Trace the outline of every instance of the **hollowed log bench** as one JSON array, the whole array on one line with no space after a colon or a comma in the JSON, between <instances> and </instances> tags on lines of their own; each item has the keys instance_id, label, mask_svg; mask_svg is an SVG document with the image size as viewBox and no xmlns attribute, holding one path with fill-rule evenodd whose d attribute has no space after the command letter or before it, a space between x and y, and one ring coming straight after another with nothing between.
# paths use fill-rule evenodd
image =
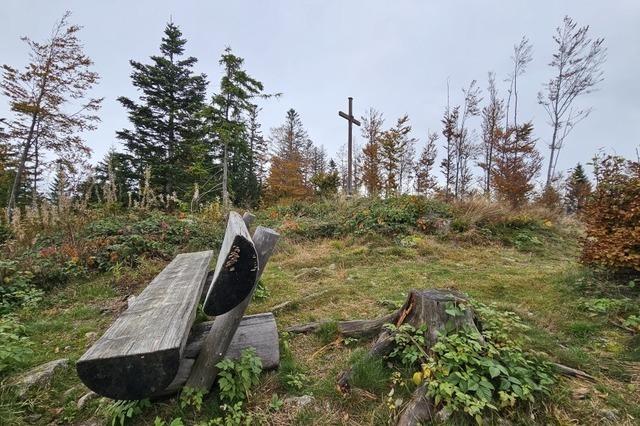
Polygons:
<instances>
[{"instance_id":1,"label":"hollowed log bench","mask_svg":"<svg viewBox=\"0 0 640 426\"><path fill-rule=\"evenodd\" d=\"M92 347L77 361L76 368L80 379L94 392L113 399L130 400L175 393L185 384L206 391L210 389L217 374L215 366L224 356L237 357L244 347L255 347L265 369L277 367L279 360L277 328L272 313L243 317L260 275L275 246L279 234L267 228L257 227L252 240L243 218L235 212L230 212L224 238L213 274L208 273L214 252L208 251L180 254L150 283ZM215 316L215 320L193 326L200 300L208 279L211 280L202 308L207 315Z\"/></svg>"}]
</instances>

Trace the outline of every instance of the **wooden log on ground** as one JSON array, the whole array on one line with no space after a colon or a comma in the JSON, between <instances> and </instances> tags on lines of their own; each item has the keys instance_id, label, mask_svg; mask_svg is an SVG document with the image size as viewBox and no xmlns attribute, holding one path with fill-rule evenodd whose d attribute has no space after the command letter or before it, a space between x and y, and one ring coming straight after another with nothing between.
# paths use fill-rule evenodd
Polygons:
<instances>
[{"instance_id":1,"label":"wooden log on ground","mask_svg":"<svg viewBox=\"0 0 640 426\"><path fill-rule=\"evenodd\" d=\"M243 219L238 213L231 211L229 215L226 231L216 265L212 283L202 308L207 315L217 316L228 312L240 304L253 290L258 270L258 260L255 248Z\"/></svg>"},{"instance_id":2,"label":"wooden log on ground","mask_svg":"<svg viewBox=\"0 0 640 426\"><path fill-rule=\"evenodd\" d=\"M258 258L259 268L251 284L251 290L243 301L230 311L222 315L216 317L209 331L204 340L199 354L187 380L185 386L205 392L210 390L218 374L218 369L216 365L225 355L247 307L250 302L257 283L275 247L279 234L271 229L259 226L255 231L253 239Z\"/></svg>"},{"instance_id":3,"label":"wooden log on ground","mask_svg":"<svg viewBox=\"0 0 640 426\"><path fill-rule=\"evenodd\" d=\"M240 357L241 351L247 348L254 348L258 357L261 359L263 370L271 370L277 368L279 364L279 342L276 322L272 312L243 317L236 331L226 352L225 357L236 360ZM192 370L195 360L199 353L205 337L209 333L214 321L209 321L193 326L178 373L170 385L165 390L153 396L160 397L175 394L184 386Z\"/></svg>"},{"instance_id":4,"label":"wooden log on ground","mask_svg":"<svg viewBox=\"0 0 640 426\"><path fill-rule=\"evenodd\" d=\"M178 255L135 299L127 310L122 313L98 341L77 361L76 368L79 376L85 385L98 394L114 399L127 400L144 398L166 387L176 375L189 332L195 318L198 301L214 252L205 251Z\"/></svg>"},{"instance_id":5,"label":"wooden log on ground","mask_svg":"<svg viewBox=\"0 0 640 426\"><path fill-rule=\"evenodd\" d=\"M552 363L552 364L557 372L563 375L573 377L582 378L594 382L596 381L596 378L583 371L558 363Z\"/></svg>"},{"instance_id":6,"label":"wooden log on ground","mask_svg":"<svg viewBox=\"0 0 640 426\"><path fill-rule=\"evenodd\" d=\"M338 333L343 337L360 338L369 338L379 334L384 324L392 323L396 317L395 313L373 320L356 320L338 321L337 324ZM323 325L331 323L331 321L321 321L298 325L291 326L285 329L286 332L297 334L304 334L318 331Z\"/></svg>"}]
</instances>

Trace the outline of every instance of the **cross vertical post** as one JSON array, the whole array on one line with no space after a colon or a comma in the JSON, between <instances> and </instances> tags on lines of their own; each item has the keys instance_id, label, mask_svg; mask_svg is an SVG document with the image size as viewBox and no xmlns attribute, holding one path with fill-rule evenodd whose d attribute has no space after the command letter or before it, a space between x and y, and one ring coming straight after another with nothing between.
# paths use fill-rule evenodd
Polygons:
<instances>
[{"instance_id":1,"label":"cross vertical post","mask_svg":"<svg viewBox=\"0 0 640 426\"><path fill-rule=\"evenodd\" d=\"M360 126L361 124L353 115L352 105L353 99L352 97L348 97L348 115L341 111L339 111L339 116L346 119L348 122L348 162L347 185L347 194L352 196L353 184L352 182L353 178L353 160L352 162L353 151L352 128L353 124Z\"/></svg>"}]
</instances>

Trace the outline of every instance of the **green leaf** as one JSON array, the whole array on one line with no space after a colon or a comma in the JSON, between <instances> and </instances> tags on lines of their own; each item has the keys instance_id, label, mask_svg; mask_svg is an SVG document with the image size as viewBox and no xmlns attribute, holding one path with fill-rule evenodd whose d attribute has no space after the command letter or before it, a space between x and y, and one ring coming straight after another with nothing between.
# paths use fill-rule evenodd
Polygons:
<instances>
[{"instance_id":1,"label":"green leaf","mask_svg":"<svg viewBox=\"0 0 640 426\"><path fill-rule=\"evenodd\" d=\"M489 366L489 371L491 378L494 378L500 375L501 373L500 369L494 366L490 367Z\"/></svg>"}]
</instances>

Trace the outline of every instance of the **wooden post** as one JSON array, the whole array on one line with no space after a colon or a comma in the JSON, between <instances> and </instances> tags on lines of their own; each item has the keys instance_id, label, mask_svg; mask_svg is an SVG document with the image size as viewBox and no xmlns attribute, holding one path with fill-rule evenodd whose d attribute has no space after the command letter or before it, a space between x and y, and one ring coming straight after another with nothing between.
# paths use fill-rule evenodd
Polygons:
<instances>
[{"instance_id":1,"label":"wooden post","mask_svg":"<svg viewBox=\"0 0 640 426\"><path fill-rule=\"evenodd\" d=\"M353 101L353 97L348 97L348 115L339 110L339 116L348 120L348 162L347 185L347 194L352 196L353 184L352 182L353 178L353 167L352 163L353 149L353 145L352 130L353 124L360 126L361 124L353 115L352 105Z\"/></svg>"},{"instance_id":2,"label":"wooden post","mask_svg":"<svg viewBox=\"0 0 640 426\"><path fill-rule=\"evenodd\" d=\"M227 313L216 317L208 334L205 338L185 386L205 392L210 390L218 374L217 363L223 359L228 349L247 307L250 302L257 283L275 247L279 234L271 229L259 226L254 233L253 239L258 258L259 267L255 279L252 283L251 291L243 301Z\"/></svg>"}]
</instances>

